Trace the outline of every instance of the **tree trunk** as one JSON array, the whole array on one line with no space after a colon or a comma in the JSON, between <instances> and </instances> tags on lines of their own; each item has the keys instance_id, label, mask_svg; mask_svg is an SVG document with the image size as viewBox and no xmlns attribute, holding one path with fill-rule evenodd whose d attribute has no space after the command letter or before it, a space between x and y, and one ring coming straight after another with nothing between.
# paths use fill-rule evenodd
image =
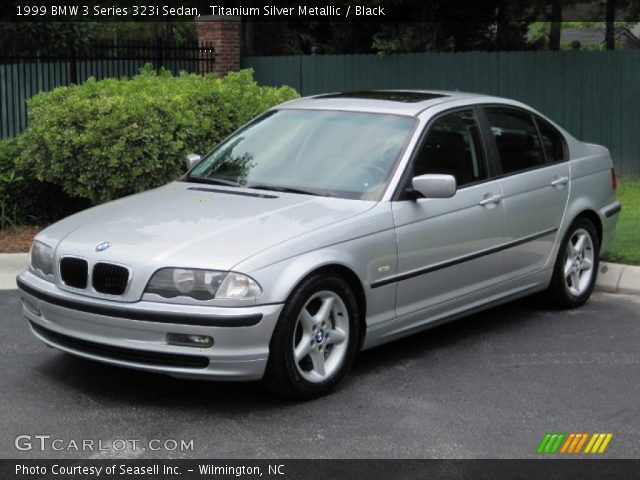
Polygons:
<instances>
[{"instance_id":1,"label":"tree trunk","mask_svg":"<svg viewBox=\"0 0 640 480\"><path fill-rule=\"evenodd\" d=\"M562 16L562 0L553 0L552 5L551 16L550 14L551 23L549 37L549 50L556 51L560 49L561 30Z\"/></svg>"},{"instance_id":2,"label":"tree trunk","mask_svg":"<svg viewBox=\"0 0 640 480\"><path fill-rule=\"evenodd\" d=\"M605 41L605 45L607 50L615 50L615 39L614 35L615 25L615 14L616 0L607 0L606 5L606 18Z\"/></svg>"},{"instance_id":3,"label":"tree trunk","mask_svg":"<svg viewBox=\"0 0 640 480\"><path fill-rule=\"evenodd\" d=\"M254 54L255 37L254 30L254 26L253 22L249 21L242 21L241 25L242 29L242 55L250 56Z\"/></svg>"},{"instance_id":4,"label":"tree trunk","mask_svg":"<svg viewBox=\"0 0 640 480\"><path fill-rule=\"evenodd\" d=\"M165 23L165 42L167 46L172 47L174 44L174 27L173 23L171 19L167 19Z\"/></svg>"},{"instance_id":5,"label":"tree trunk","mask_svg":"<svg viewBox=\"0 0 640 480\"><path fill-rule=\"evenodd\" d=\"M500 1L498 4L496 11L496 25L495 46L495 50L499 51L504 49L504 24L506 17L505 11L506 7L504 2Z\"/></svg>"}]
</instances>

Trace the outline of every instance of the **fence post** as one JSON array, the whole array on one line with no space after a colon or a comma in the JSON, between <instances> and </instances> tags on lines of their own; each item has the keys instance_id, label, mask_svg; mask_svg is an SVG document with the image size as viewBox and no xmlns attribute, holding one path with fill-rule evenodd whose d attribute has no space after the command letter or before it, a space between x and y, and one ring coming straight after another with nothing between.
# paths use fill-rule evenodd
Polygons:
<instances>
[{"instance_id":1,"label":"fence post","mask_svg":"<svg viewBox=\"0 0 640 480\"><path fill-rule=\"evenodd\" d=\"M212 46L215 54L213 65L209 64L200 64L206 69L200 73L206 73L212 71L220 75L224 75L229 72L240 70L241 50L241 18L237 16L212 16L204 15L196 20L196 27L198 42L201 46L208 45Z\"/></svg>"},{"instance_id":2,"label":"fence post","mask_svg":"<svg viewBox=\"0 0 640 480\"><path fill-rule=\"evenodd\" d=\"M77 51L76 47L75 42L71 45L70 60L70 68L69 83L76 84L78 83L77 68Z\"/></svg>"},{"instance_id":3,"label":"fence post","mask_svg":"<svg viewBox=\"0 0 640 480\"><path fill-rule=\"evenodd\" d=\"M156 63L156 71L158 71L159 72L164 62L164 50L163 37L159 34L156 39L156 56L157 54Z\"/></svg>"},{"instance_id":4,"label":"fence post","mask_svg":"<svg viewBox=\"0 0 640 480\"><path fill-rule=\"evenodd\" d=\"M299 83L300 95L303 96L305 95L304 91L304 85L303 64L303 60L304 56L299 54L298 58L299 76Z\"/></svg>"}]
</instances>

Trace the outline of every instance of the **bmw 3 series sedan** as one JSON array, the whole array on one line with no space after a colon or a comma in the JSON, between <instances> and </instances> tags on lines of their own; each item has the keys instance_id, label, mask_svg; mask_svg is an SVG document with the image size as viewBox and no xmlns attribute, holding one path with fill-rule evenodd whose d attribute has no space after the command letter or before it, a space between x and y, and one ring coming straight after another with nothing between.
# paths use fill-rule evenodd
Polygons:
<instances>
[{"instance_id":1,"label":"bmw 3 series sedan","mask_svg":"<svg viewBox=\"0 0 640 480\"><path fill-rule=\"evenodd\" d=\"M187 156L188 174L168 185L91 208L48 227L34 239L29 268L17 277L24 314L35 337L54 348L88 359L180 377L222 380L261 380L269 390L299 399L328 394L344 377L359 352L470 313L537 292L559 306L572 309L586 303L594 287L600 253L609 244L621 206L615 197L616 179L608 149L577 140L550 119L520 102L482 95L439 91L367 91L314 96L281 104L250 122L203 156Z\"/></svg>"}]
</instances>

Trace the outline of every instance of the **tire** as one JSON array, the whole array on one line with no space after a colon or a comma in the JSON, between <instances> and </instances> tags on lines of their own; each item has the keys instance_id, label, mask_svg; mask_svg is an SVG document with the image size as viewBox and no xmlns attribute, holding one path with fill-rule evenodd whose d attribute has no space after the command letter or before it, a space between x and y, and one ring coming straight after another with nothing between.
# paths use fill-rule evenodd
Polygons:
<instances>
[{"instance_id":1,"label":"tire","mask_svg":"<svg viewBox=\"0 0 640 480\"><path fill-rule=\"evenodd\" d=\"M291 294L286 302L276 326L270 342L270 353L262 383L266 389L278 395L299 399L309 399L324 396L330 392L339 384L350 368L357 352L359 341L360 314L355 296L345 281L339 277L332 274L316 274L305 279Z\"/></svg>"},{"instance_id":2,"label":"tire","mask_svg":"<svg viewBox=\"0 0 640 480\"><path fill-rule=\"evenodd\" d=\"M549 298L556 307L563 308L575 308L584 304L589 298L593 290L598 272L600 244L596 228L589 219L582 217L575 220L568 230L559 249L551 282L548 291ZM584 242L581 249L577 242Z\"/></svg>"}]
</instances>

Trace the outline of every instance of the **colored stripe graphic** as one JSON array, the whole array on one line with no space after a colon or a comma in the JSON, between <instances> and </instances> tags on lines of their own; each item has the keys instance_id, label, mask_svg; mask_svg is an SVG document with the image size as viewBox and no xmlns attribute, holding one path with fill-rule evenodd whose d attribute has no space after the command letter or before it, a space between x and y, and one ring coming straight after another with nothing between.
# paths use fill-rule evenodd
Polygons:
<instances>
[{"instance_id":1,"label":"colored stripe graphic","mask_svg":"<svg viewBox=\"0 0 640 480\"><path fill-rule=\"evenodd\" d=\"M539 454L545 453L545 448L550 439L552 435L551 433L547 433L543 438L538 447L537 452Z\"/></svg>"},{"instance_id":2,"label":"colored stripe graphic","mask_svg":"<svg viewBox=\"0 0 640 480\"><path fill-rule=\"evenodd\" d=\"M583 433L580 441L576 447L574 454L575 453L580 453L581 450L589 435L588 433Z\"/></svg>"},{"instance_id":3,"label":"colored stripe graphic","mask_svg":"<svg viewBox=\"0 0 640 480\"><path fill-rule=\"evenodd\" d=\"M565 434L563 433L559 433L555 442L552 447L550 451L550 453L556 453L556 452L560 446L560 445L562 441L565 437Z\"/></svg>"},{"instance_id":4,"label":"colored stripe graphic","mask_svg":"<svg viewBox=\"0 0 640 480\"><path fill-rule=\"evenodd\" d=\"M566 452L569 454L573 454L574 452L578 453L576 451L578 445L582 440L583 442L583 434L581 433L576 433L573 441L569 447L568 451Z\"/></svg>"},{"instance_id":5,"label":"colored stripe graphic","mask_svg":"<svg viewBox=\"0 0 640 480\"><path fill-rule=\"evenodd\" d=\"M613 434L611 433L607 433L605 439L600 447L599 451L597 452L600 454L604 453L604 452L612 438Z\"/></svg>"},{"instance_id":6,"label":"colored stripe graphic","mask_svg":"<svg viewBox=\"0 0 640 480\"><path fill-rule=\"evenodd\" d=\"M538 454L556 453L566 435L565 433L547 433L543 438L538 447L537 452Z\"/></svg>"},{"instance_id":7,"label":"colored stripe graphic","mask_svg":"<svg viewBox=\"0 0 640 480\"><path fill-rule=\"evenodd\" d=\"M560 453L567 453L570 445L573 441L576 435L575 433L570 433L572 434L569 434L564 444L563 445L561 450Z\"/></svg>"},{"instance_id":8,"label":"colored stripe graphic","mask_svg":"<svg viewBox=\"0 0 640 480\"><path fill-rule=\"evenodd\" d=\"M587 446L584 453L589 453L593 454L598 453L604 453L608 445L612 438L613 434L611 433L594 433Z\"/></svg>"},{"instance_id":9,"label":"colored stripe graphic","mask_svg":"<svg viewBox=\"0 0 640 480\"><path fill-rule=\"evenodd\" d=\"M545 434L537 449L537 454L552 454L556 453L569 454L578 454L582 452L585 445L584 453L591 454L603 454L613 437L613 433L594 433L591 435L585 432L577 433L564 433L552 432Z\"/></svg>"},{"instance_id":10,"label":"colored stripe graphic","mask_svg":"<svg viewBox=\"0 0 640 480\"><path fill-rule=\"evenodd\" d=\"M598 437L598 434L593 434L585 450L585 453L591 453L591 450L596 441Z\"/></svg>"}]
</instances>

